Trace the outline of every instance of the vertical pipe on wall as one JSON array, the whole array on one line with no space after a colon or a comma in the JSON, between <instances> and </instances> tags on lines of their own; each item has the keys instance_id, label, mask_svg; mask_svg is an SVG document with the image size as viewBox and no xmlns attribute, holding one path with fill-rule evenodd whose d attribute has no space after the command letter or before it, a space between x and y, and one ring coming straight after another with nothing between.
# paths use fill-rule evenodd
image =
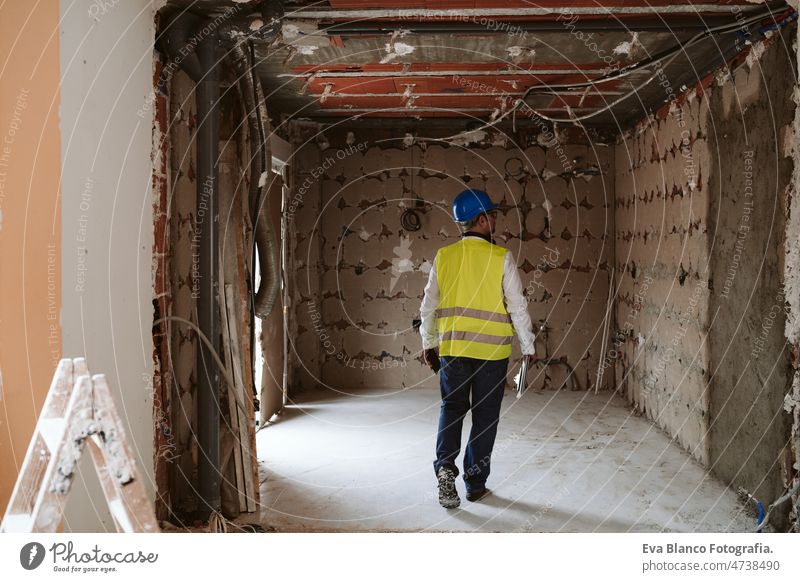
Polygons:
<instances>
[{"instance_id":1,"label":"vertical pipe on wall","mask_svg":"<svg viewBox=\"0 0 800 582\"><path fill-rule=\"evenodd\" d=\"M287 253L288 217L286 211L286 207L287 201L286 196L288 188L287 179L289 173L285 164L281 169L282 180L281 197L281 237L280 241L281 255L281 276L283 292L283 362L282 385L282 404L285 408L288 402L288 369L289 347L288 317L289 303L287 264Z\"/></svg>"}]
</instances>

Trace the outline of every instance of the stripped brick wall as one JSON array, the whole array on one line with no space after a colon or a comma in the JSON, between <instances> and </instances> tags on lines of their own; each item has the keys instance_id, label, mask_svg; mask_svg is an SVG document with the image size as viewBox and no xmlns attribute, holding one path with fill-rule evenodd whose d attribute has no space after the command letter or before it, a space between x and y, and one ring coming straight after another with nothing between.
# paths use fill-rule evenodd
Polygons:
<instances>
[{"instance_id":1,"label":"stripped brick wall","mask_svg":"<svg viewBox=\"0 0 800 582\"><path fill-rule=\"evenodd\" d=\"M534 320L547 320L547 346L542 333L536 343L539 355L565 359L574 369L579 389L595 387L613 254L612 234L613 147L562 145L554 141L521 149L496 146L469 147L422 141L407 146L397 142L376 144L332 139L332 146L322 151L315 141L299 147L294 158L292 196L298 204L288 206L291 219L294 313L293 336L293 387L325 386L347 393L369 388L436 388L439 381L421 361L421 340L412 323L417 317L431 263L438 248L457 240L460 232L449 215L452 198L465 187L484 189L503 207L498 220L497 242L514 252ZM567 379L566 366L537 367L530 385L537 388L561 388ZM401 228L402 213L418 204L421 228L410 232ZM508 376L511 382L520 353L516 341ZM603 376L603 388L613 387L613 368Z\"/></svg>"}]
</instances>

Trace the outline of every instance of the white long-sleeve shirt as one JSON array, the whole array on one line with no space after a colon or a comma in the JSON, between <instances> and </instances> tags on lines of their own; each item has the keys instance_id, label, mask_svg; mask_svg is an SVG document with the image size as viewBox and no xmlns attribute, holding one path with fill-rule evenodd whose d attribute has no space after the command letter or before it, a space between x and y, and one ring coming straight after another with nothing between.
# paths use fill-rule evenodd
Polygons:
<instances>
[{"instance_id":1,"label":"white long-sleeve shirt","mask_svg":"<svg viewBox=\"0 0 800 582\"><path fill-rule=\"evenodd\" d=\"M509 313L515 331L519 339L523 355L533 355L535 351L532 324L527 308L527 302L523 294L523 288L512 252L506 251L502 284L506 309ZM427 350L439 346L439 340L436 325L436 313L440 300L440 293L434 260L429 276L420 310L421 318L420 332L422 337L423 349ZM486 240L477 236L467 236L463 239Z\"/></svg>"}]
</instances>

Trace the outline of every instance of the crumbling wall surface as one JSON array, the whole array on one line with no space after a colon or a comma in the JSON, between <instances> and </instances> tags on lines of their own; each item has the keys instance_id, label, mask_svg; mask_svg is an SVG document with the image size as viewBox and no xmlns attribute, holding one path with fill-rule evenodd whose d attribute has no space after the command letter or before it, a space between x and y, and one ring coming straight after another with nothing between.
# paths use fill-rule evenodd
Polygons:
<instances>
[{"instance_id":1,"label":"crumbling wall surface","mask_svg":"<svg viewBox=\"0 0 800 582\"><path fill-rule=\"evenodd\" d=\"M153 149L153 211L154 229L153 252L153 300L154 322L170 312L172 303L170 279L170 245L168 241L170 164L169 100L165 93L156 94L153 104L154 116ZM153 357L154 372L152 377L155 433L154 437L155 453L155 468L154 473L156 489L155 509L157 520L168 520L171 485L173 478L168 462L174 451L174 442L172 426L172 405L169 375L171 364L169 356L170 344L166 324L153 327L154 352ZM163 70L163 59L157 55L154 70L154 84L157 84Z\"/></svg>"},{"instance_id":2,"label":"crumbling wall surface","mask_svg":"<svg viewBox=\"0 0 800 582\"><path fill-rule=\"evenodd\" d=\"M322 384L320 369L320 355L327 338L321 324L320 301L320 251L319 220L321 188L320 149L314 145L295 144L295 152L289 162L290 175L290 192L285 209L287 235L291 243L287 245L288 284L291 300L292 316L288 318L289 335L289 377L290 397L294 397L300 391L315 388Z\"/></svg>"},{"instance_id":3,"label":"crumbling wall surface","mask_svg":"<svg viewBox=\"0 0 800 582\"><path fill-rule=\"evenodd\" d=\"M248 300L252 231L247 216L249 212L247 163L249 150L236 92L230 91L222 95L218 168L219 252L220 358L235 379L236 387L220 381L221 462L223 511L229 516L245 510L252 511L257 495L250 482L256 479L248 450L254 441L254 425L243 420L252 418L254 387L252 380L250 309ZM169 90L168 99L163 103L168 144L163 153L169 160L164 166L166 184L160 189L156 209L156 247L154 281L156 292L156 318L176 317L198 326L196 314L200 280L198 249L202 226L208 215L205 207L198 206L195 83L181 70L177 70L163 81ZM185 321L173 319L160 322L156 336L157 385L159 389L155 417L159 438L156 452L159 481L158 514L160 518L181 519L197 508L198 413L197 408L198 351L199 341L196 329Z\"/></svg>"},{"instance_id":4,"label":"crumbling wall surface","mask_svg":"<svg viewBox=\"0 0 800 582\"><path fill-rule=\"evenodd\" d=\"M453 197L466 187L484 189L502 206L495 240L515 254L533 321L546 321L547 333L539 336L536 349L541 357L564 358L574 369L579 389L595 387L613 251L610 234L614 230L610 196L613 191L612 147L565 145L555 142L523 148L484 145L470 148L433 141L390 141L375 145L351 135L349 140L331 138L331 147L321 151L316 142L299 151L295 193L306 183L304 203L310 189L320 188L320 205L302 206L297 215L295 274L301 287L295 313L300 322L296 357L301 371L306 361L322 372L315 382L343 392L382 387L438 388L438 379L422 362L420 337L414 326L436 249L458 240L459 232L449 213ZM532 388L561 388L568 378L565 365L534 369ZM407 210L414 210L421 220L417 231L402 228L401 219ZM305 254L317 252L316 241L322 246L317 265L305 260ZM508 377L510 381L520 354L516 340ZM320 289L305 294L316 267ZM613 386L613 370L603 375L603 387Z\"/></svg>"},{"instance_id":5,"label":"crumbling wall surface","mask_svg":"<svg viewBox=\"0 0 800 582\"><path fill-rule=\"evenodd\" d=\"M618 281L617 330L606 358L616 362L618 383L633 405L655 421L717 475L768 503L783 493L786 476L792 473L787 446L790 418L782 409L789 384L789 364L783 335L785 298L782 286L786 195L792 169L787 150L793 109L790 105L793 55L781 35L754 46L743 66L732 75L724 72L686 94L666 113L644 123L620 142L616 149L616 250ZM775 515L775 526L784 528L786 516Z\"/></svg>"},{"instance_id":6,"label":"crumbling wall surface","mask_svg":"<svg viewBox=\"0 0 800 582\"><path fill-rule=\"evenodd\" d=\"M774 38L760 59L753 58L735 73L735 78L711 92L708 139L716 158L709 179L711 264L711 279L715 282L709 309L714 319L709 332L710 355L713 364L710 391L710 458L712 470L726 481L747 490L766 505L784 494L784 478L791 465L788 444L791 421L782 404L789 388L789 351L784 336L783 256L785 225L784 207L793 165L783 144L793 117L792 97L794 61L790 34ZM786 528L789 503L769 518L776 527ZM797 246L797 238L788 242Z\"/></svg>"},{"instance_id":7,"label":"crumbling wall surface","mask_svg":"<svg viewBox=\"0 0 800 582\"><path fill-rule=\"evenodd\" d=\"M792 96L795 107L793 123L791 129L785 137L789 140L789 145L794 163L792 181L785 205L786 225L783 251L784 257L784 293L787 307L785 333L789 345L790 355L792 389L785 402L785 409L792 415L792 426L790 438L790 450L792 466L792 486L797 487L800 483L800 244L786 244L786 241L800 241L800 149L797 145L797 141L800 136L800 90L796 87ZM793 516L793 532L800 532L800 512L796 508ZM795 492L791 499L794 507L800 507L800 492ZM795 54L795 78L800 77L800 63ZM794 43L795 51L800 41L800 28L796 28Z\"/></svg>"},{"instance_id":8,"label":"crumbling wall surface","mask_svg":"<svg viewBox=\"0 0 800 582\"><path fill-rule=\"evenodd\" d=\"M616 146L616 219L617 327L606 355L617 367L617 382L631 403L671 434L700 461L708 462L708 392L709 356L706 338L709 326L708 215L708 180L711 154L707 137L708 117L708 100L702 95L691 98L664 118L640 126Z\"/></svg>"}]
</instances>

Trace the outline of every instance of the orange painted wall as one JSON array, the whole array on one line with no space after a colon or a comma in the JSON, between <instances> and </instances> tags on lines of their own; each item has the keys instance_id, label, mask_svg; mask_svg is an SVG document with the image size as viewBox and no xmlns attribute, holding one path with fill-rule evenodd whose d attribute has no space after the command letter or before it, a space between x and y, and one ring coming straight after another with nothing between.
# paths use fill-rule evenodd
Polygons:
<instances>
[{"instance_id":1,"label":"orange painted wall","mask_svg":"<svg viewBox=\"0 0 800 582\"><path fill-rule=\"evenodd\" d=\"M0 375L0 515L4 512L61 351L60 309L61 305L61 219L59 193L60 162L59 101L59 0L44 0L40 2L5 2L0 5Z\"/></svg>"}]
</instances>

